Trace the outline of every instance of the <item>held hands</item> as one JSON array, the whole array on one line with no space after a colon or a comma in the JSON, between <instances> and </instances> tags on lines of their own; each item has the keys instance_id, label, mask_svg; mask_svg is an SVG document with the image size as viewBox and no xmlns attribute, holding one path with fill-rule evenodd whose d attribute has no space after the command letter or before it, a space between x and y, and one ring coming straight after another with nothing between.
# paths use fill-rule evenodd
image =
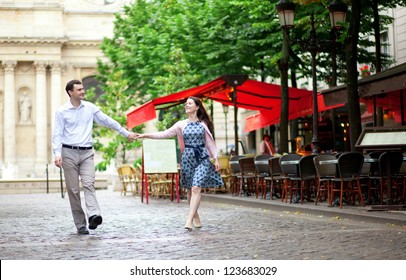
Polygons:
<instances>
[{"instance_id":1,"label":"held hands","mask_svg":"<svg viewBox=\"0 0 406 280\"><path fill-rule=\"evenodd\" d=\"M137 139L144 138L144 134L141 134L135 133L136 137L135 139Z\"/></svg>"},{"instance_id":2,"label":"held hands","mask_svg":"<svg viewBox=\"0 0 406 280\"><path fill-rule=\"evenodd\" d=\"M133 142L133 140L137 139L135 137L135 133L130 133L127 138L128 141Z\"/></svg>"},{"instance_id":3,"label":"held hands","mask_svg":"<svg viewBox=\"0 0 406 280\"><path fill-rule=\"evenodd\" d=\"M127 136L128 141L129 141L131 142L140 138L142 138L142 134L134 133L130 133L128 137Z\"/></svg>"}]
</instances>

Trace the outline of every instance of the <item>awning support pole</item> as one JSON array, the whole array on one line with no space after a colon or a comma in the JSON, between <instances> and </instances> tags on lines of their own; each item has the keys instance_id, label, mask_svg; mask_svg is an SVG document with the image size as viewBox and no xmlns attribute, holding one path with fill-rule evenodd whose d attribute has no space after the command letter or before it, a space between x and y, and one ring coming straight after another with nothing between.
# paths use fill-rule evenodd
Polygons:
<instances>
[{"instance_id":1,"label":"awning support pole","mask_svg":"<svg viewBox=\"0 0 406 280\"><path fill-rule=\"evenodd\" d=\"M404 92L402 88L400 91L400 104L401 120L401 125L403 126L405 125L404 112Z\"/></svg>"},{"instance_id":2,"label":"awning support pole","mask_svg":"<svg viewBox=\"0 0 406 280\"><path fill-rule=\"evenodd\" d=\"M233 97L234 115L234 130L235 148L235 155L237 155L239 154L238 143L238 116L237 99L237 93L236 88L237 87L233 86Z\"/></svg>"},{"instance_id":3,"label":"awning support pole","mask_svg":"<svg viewBox=\"0 0 406 280\"><path fill-rule=\"evenodd\" d=\"M237 111L238 113L237 102L237 86L241 85L248 79L248 75L242 74L244 75L236 74L226 74L228 75L224 75L221 77L227 84L227 85L231 86L233 91L233 95L234 117L234 127L235 147L235 155L239 155L238 146L238 140L239 142L238 136Z\"/></svg>"},{"instance_id":4,"label":"awning support pole","mask_svg":"<svg viewBox=\"0 0 406 280\"><path fill-rule=\"evenodd\" d=\"M376 101L376 97L374 94L373 99L373 111L374 109L373 118L373 126L376 127L377 125L377 114Z\"/></svg>"}]
</instances>

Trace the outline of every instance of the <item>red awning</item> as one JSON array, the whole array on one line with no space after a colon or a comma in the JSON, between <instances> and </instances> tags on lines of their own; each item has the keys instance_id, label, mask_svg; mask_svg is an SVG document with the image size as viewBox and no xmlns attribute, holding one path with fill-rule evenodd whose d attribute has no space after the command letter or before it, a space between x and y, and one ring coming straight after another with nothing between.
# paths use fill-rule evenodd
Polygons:
<instances>
[{"instance_id":1,"label":"red awning","mask_svg":"<svg viewBox=\"0 0 406 280\"><path fill-rule=\"evenodd\" d=\"M259 113L246 118L245 128L245 132L249 132L268 126L276 124L280 122L280 105L273 110L264 110ZM292 120L313 113L312 98L312 93L302 98L300 102L294 101L289 101L289 109L288 120ZM318 108L319 112L325 111L331 109L339 107L346 105L344 104L338 104L331 106L326 106L322 95L318 94L317 98L318 104ZM289 95L291 90L289 89Z\"/></svg>"},{"instance_id":2,"label":"red awning","mask_svg":"<svg viewBox=\"0 0 406 280\"><path fill-rule=\"evenodd\" d=\"M214 91L223 87L224 81L221 79L216 79L204 85L176 93L154 99L146 103L135 109L127 114L127 128L130 129L134 127L156 118L156 109L162 109L177 105L183 102L190 96L194 96L203 97L206 92L211 90ZM166 106L158 107L161 105L168 105Z\"/></svg>"},{"instance_id":3,"label":"red awning","mask_svg":"<svg viewBox=\"0 0 406 280\"><path fill-rule=\"evenodd\" d=\"M208 83L189 89L162 97L157 98L150 101L135 109L127 114L127 124L128 130L143 123L156 118L156 110L168 108L185 102L189 96L193 96L201 98L208 98L226 105L233 106L232 95L233 97L233 87L226 83L224 75ZM279 113L281 89L279 85L272 84L251 80L247 80L241 85L236 87L236 104L237 108L242 108L251 110L268 111ZM311 99L312 91L294 88L289 88L289 95L291 107L290 111L296 113L295 111L307 112L311 106Z\"/></svg>"}]
</instances>

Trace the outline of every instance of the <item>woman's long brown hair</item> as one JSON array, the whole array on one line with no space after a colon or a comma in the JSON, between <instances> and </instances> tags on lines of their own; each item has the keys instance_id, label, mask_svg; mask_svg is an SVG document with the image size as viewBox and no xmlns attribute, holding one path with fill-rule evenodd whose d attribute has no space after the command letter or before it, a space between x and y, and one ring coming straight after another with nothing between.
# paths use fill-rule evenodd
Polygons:
<instances>
[{"instance_id":1,"label":"woman's long brown hair","mask_svg":"<svg viewBox=\"0 0 406 280\"><path fill-rule=\"evenodd\" d=\"M213 136L214 134L214 127L213 123L210 118L207 112L200 99L196 97L192 96L191 96L187 98L190 99L194 101L194 102L199 108L197 111L197 116L201 122L203 120L208 127Z\"/></svg>"}]
</instances>

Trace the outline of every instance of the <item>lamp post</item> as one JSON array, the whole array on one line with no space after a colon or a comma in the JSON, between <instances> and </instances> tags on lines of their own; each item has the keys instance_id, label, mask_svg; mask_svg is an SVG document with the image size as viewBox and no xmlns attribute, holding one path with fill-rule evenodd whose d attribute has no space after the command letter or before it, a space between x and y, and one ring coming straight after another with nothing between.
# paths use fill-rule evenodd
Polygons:
<instances>
[{"instance_id":1,"label":"lamp post","mask_svg":"<svg viewBox=\"0 0 406 280\"><path fill-rule=\"evenodd\" d=\"M237 86L241 86L248 78L248 75L242 74L228 74L221 76L221 77L231 89L230 92L232 92L232 98L234 110L234 131L235 151L235 155L239 155L238 142L239 142L238 135L238 123L237 125L238 110L237 103L238 105L237 98Z\"/></svg>"},{"instance_id":2,"label":"lamp post","mask_svg":"<svg viewBox=\"0 0 406 280\"><path fill-rule=\"evenodd\" d=\"M317 74L316 56L319 50L319 47L317 43L317 39L315 30L314 25L314 16L312 13L311 20L311 28L309 44L308 49L311 55L312 61L312 94L313 110L312 127L313 131L312 144L312 149L313 153L320 153L319 143L320 144L318 137L318 113L317 90Z\"/></svg>"},{"instance_id":3,"label":"lamp post","mask_svg":"<svg viewBox=\"0 0 406 280\"><path fill-rule=\"evenodd\" d=\"M225 115L225 134L226 144L226 148L225 152L227 156L228 154L228 134L227 123L228 121L227 116L229 109L228 105L224 105L223 103L223 111Z\"/></svg>"},{"instance_id":4,"label":"lamp post","mask_svg":"<svg viewBox=\"0 0 406 280\"><path fill-rule=\"evenodd\" d=\"M288 142L288 127L289 119L288 121L289 103L289 83L288 85L289 78L288 74L289 66L289 46L288 29L293 27L294 19L294 12L295 4L287 1L282 0L276 7L279 13L280 23L283 30L282 51L282 55L278 62L278 67L280 72L281 98L280 126L278 133L279 135L279 139L277 144L277 148L281 153L289 151Z\"/></svg>"},{"instance_id":5,"label":"lamp post","mask_svg":"<svg viewBox=\"0 0 406 280\"><path fill-rule=\"evenodd\" d=\"M305 42L302 45L310 52L312 61L312 98L313 106L312 149L313 153L319 153L320 149L318 135L318 114L317 91L317 65L316 56L320 49L320 41L318 40L314 25L314 16L312 13L311 18L311 25L310 38ZM276 8L282 29L285 31L293 27L294 23L294 11L295 5L287 0L280 0L276 6ZM337 29L342 29L338 22L344 22L346 16L347 6L339 0L333 0L333 2L328 6L332 28Z\"/></svg>"}]
</instances>

